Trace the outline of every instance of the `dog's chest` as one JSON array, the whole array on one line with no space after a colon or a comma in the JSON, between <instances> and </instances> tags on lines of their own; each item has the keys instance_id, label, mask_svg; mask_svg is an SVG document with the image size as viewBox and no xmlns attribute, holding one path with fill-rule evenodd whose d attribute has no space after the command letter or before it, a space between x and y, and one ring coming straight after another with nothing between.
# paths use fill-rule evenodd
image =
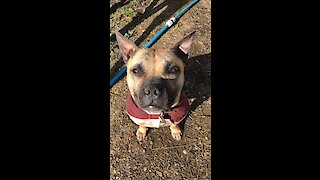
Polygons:
<instances>
[{"instance_id":1,"label":"dog's chest","mask_svg":"<svg viewBox=\"0 0 320 180\"><path fill-rule=\"evenodd\" d=\"M128 115L133 122L138 125L143 125L141 126L156 128L169 126L173 124L169 119L162 119L162 120L158 118L159 119L154 118L146 119L141 119L134 117L129 114Z\"/></svg>"}]
</instances>

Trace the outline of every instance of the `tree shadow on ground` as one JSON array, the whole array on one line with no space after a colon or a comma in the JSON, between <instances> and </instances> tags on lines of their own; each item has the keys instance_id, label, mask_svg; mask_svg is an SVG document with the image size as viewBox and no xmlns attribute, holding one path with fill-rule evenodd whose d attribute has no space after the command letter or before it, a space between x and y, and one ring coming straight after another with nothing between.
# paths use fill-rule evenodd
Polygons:
<instances>
[{"instance_id":1,"label":"tree shadow on ground","mask_svg":"<svg viewBox=\"0 0 320 180\"><path fill-rule=\"evenodd\" d=\"M206 54L193 57L187 60L186 64L185 83L184 90L188 98L188 99L193 98L195 98L190 107L191 108L189 113L187 117L193 112L205 101L211 96L211 53L207 54ZM186 119L182 121L179 125L183 132L184 126L187 118Z\"/></svg>"},{"instance_id":2,"label":"tree shadow on ground","mask_svg":"<svg viewBox=\"0 0 320 180\"><path fill-rule=\"evenodd\" d=\"M152 21L152 22L146 29L143 33L135 42L135 43L138 47L149 35L153 30L163 22L168 20L175 15L173 14L182 7L190 1L184 0L174 1L170 0L166 0L160 4L156 6L159 0L155 0L151 2L151 3L145 10L143 14L139 14L139 13L134 17L130 23L129 23L119 31L122 34L124 34L130 30L134 29L136 26L157 12L165 7L166 7L166 9ZM124 63L120 57L119 59L110 70L110 80L117 74L121 67L123 67ZM114 32L113 33L110 38L111 43L116 41L116 40ZM120 80L125 76L123 76L118 79Z\"/></svg>"},{"instance_id":3,"label":"tree shadow on ground","mask_svg":"<svg viewBox=\"0 0 320 180\"><path fill-rule=\"evenodd\" d=\"M114 13L114 11L115 13L117 9L128 4L130 2L127 0L120 0L122 1L112 4L112 2L110 2L111 7L110 8L110 14Z\"/></svg>"}]
</instances>

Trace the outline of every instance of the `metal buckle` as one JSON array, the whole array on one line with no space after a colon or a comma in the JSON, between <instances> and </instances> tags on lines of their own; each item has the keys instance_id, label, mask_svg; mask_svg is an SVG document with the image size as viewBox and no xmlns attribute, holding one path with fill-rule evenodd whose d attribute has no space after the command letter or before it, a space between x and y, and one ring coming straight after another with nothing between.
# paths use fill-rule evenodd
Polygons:
<instances>
[{"instance_id":1,"label":"metal buckle","mask_svg":"<svg viewBox=\"0 0 320 180\"><path fill-rule=\"evenodd\" d=\"M159 118L161 123L165 123L164 114L163 110L160 114Z\"/></svg>"}]
</instances>

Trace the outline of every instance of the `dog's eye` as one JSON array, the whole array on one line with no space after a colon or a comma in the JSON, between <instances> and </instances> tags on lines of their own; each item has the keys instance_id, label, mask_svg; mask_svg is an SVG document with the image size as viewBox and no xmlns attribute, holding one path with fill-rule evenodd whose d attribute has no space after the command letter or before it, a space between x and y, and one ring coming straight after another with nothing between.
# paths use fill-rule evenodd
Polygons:
<instances>
[{"instance_id":1,"label":"dog's eye","mask_svg":"<svg viewBox=\"0 0 320 180\"><path fill-rule=\"evenodd\" d=\"M175 67L170 68L169 73L172 74L177 74L179 72L179 68L177 66L173 66Z\"/></svg>"},{"instance_id":2,"label":"dog's eye","mask_svg":"<svg viewBox=\"0 0 320 180\"><path fill-rule=\"evenodd\" d=\"M132 68L132 72L135 74L138 74L140 72L139 69L135 69L137 68L133 69Z\"/></svg>"},{"instance_id":3,"label":"dog's eye","mask_svg":"<svg viewBox=\"0 0 320 180\"><path fill-rule=\"evenodd\" d=\"M139 68L134 68L133 67L132 72L135 76L142 76L143 74L143 70Z\"/></svg>"}]
</instances>

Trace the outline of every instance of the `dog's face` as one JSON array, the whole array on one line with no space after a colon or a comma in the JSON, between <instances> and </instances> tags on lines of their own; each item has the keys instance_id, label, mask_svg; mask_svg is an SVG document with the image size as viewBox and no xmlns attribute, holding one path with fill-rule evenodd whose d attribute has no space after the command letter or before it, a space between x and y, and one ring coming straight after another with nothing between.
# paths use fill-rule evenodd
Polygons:
<instances>
[{"instance_id":1,"label":"dog's face","mask_svg":"<svg viewBox=\"0 0 320 180\"><path fill-rule=\"evenodd\" d=\"M127 82L131 96L138 107L148 113L153 114L169 111L171 107L173 107L179 103L181 91L184 83L184 67L185 69L184 61L186 61L188 57L188 53L190 49L194 32L187 36L177 43L174 47L169 49L159 48L154 48L140 49L133 43L117 32L116 35L120 50L122 52L124 61L127 67Z\"/></svg>"}]
</instances>

